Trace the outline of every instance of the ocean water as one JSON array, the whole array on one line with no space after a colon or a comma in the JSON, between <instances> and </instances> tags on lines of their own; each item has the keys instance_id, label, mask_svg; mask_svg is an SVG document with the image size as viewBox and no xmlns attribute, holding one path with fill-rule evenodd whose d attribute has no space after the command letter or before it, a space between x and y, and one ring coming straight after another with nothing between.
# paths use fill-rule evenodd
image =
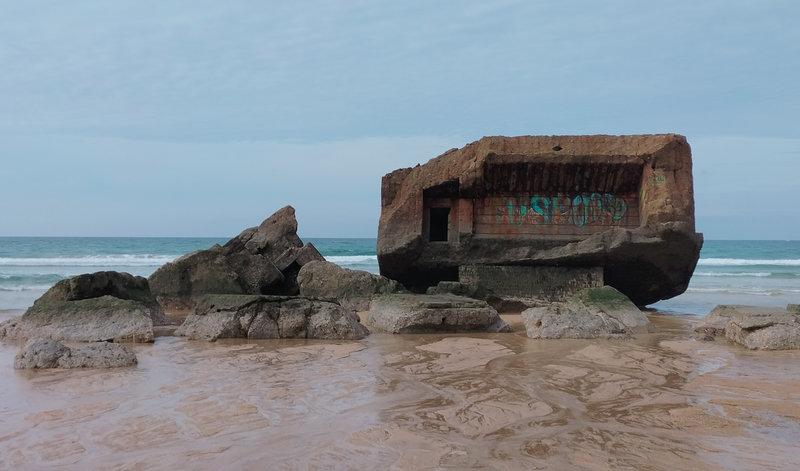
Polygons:
<instances>
[{"instance_id":1,"label":"ocean water","mask_svg":"<svg viewBox=\"0 0 800 471\"><path fill-rule=\"evenodd\" d=\"M790 303L800 305L800 241L736 241L711 240L705 241L698 263L686 292L680 296L653 304L652 308L671 313L683 313L705 315L718 304L736 304L783 307Z\"/></svg>"},{"instance_id":2,"label":"ocean water","mask_svg":"<svg viewBox=\"0 0 800 471\"><path fill-rule=\"evenodd\" d=\"M110 270L126 272L147 277L160 266L184 254L227 242L230 238L133 238L57 237L0 237L0 310L25 309L56 282L79 274ZM312 243L328 260L344 267L378 273L376 250L376 239L346 238L309 238L303 240Z\"/></svg>"},{"instance_id":3,"label":"ocean water","mask_svg":"<svg viewBox=\"0 0 800 471\"><path fill-rule=\"evenodd\" d=\"M80 274L106 270L123 271L146 277L160 266L186 253L226 242L227 238L70 238L0 237L0 310L25 309L58 280ZM706 241L688 291L681 296L656 303L650 307L669 313L703 315L719 304L742 304L785 307L789 303L800 303L800 241L712 241ZM308 238L326 259L344 267L378 273L375 238Z\"/></svg>"}]
</instances>

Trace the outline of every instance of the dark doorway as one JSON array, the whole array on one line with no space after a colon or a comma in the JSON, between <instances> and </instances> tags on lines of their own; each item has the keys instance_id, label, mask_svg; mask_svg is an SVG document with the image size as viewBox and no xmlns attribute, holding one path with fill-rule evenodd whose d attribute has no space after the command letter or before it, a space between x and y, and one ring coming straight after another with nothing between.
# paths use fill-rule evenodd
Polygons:
<instances>
[{"instance_id":1,"label":"dark doorway","mask_svg":"<svg viewBox=\"0 0 800 471\"><path fill-rule=\"evenodd\" d=\"M430 208L430 224L429 241L448 241L448 232L450 208Z\"/></svg>"}]
</instances>

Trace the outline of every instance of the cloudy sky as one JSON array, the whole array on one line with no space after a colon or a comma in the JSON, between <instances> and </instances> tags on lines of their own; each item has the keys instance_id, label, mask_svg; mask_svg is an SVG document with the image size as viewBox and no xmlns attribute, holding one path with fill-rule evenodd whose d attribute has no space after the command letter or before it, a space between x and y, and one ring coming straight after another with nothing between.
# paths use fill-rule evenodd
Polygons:
<instances>
[{"instance_id":1,"label":"cloudy sky","mask_svg":"<svg viewBox=\"0 0 800 471\"><path fill-rule=\"evenodd\" d=\"M800 1L749 0L644 2L636 0L368 1L223 2L215 0L0 1L0 235L157 236L232 236L289 203L296 207L302 237L375 237L379 213L381 176L396 168L412 166L486 135L681 133L693 148L697 226L710 239L800 239L800 61Z\"/></svg>"}]
</instances>

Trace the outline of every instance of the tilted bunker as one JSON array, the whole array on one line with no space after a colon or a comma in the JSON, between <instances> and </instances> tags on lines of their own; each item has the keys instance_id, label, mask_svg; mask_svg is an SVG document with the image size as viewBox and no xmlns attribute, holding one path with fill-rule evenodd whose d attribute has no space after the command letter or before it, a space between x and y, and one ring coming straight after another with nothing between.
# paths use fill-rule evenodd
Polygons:
<instances>
[{"instance_id":1,"label":"tilted bunker","mask_svg":"<svg viewBox=\"0 0 800 471\"><path fill-rule=\"evenodd\" d=\"M602 267L604 280L641 306L685 292L702 247L702 235L695 232L693 189L690 148L684 136L672 134L654 135L628 135L486 137L459 149L453 149L423 165L396 170L382 177L382 208L379 226L377 252L381 273L418 291L444 280L458 281L459 266Z\"/></svg>"}]
</instances>

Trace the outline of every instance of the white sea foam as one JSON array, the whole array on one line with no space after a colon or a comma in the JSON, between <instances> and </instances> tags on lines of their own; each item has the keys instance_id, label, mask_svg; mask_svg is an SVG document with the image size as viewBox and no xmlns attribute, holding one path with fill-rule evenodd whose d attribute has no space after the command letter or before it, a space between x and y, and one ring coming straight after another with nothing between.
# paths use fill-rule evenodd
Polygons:
<instances>
[{"instance_id":1,"label":"white sea foam","mask_svg":"<svg viewBox=\"0 0 800 471\"><path fill-rule=\"evenodd\" d=\"M180 255L125 254L116 254L114 255L95 255L64 257L38 258L0 258L0 266L79 266L83 267L150 266L159 266L172 261Z\"/></svg>"},{"instance_id":2,"label":"white sea foam","mask_svg":"<svg viewBox=\"0 0 800 471\"><path fill-rule=\"evenodd\" d=\"M763 272L741 273L715 272L699 272L695 271L693 275L695 276L714 277L768 277L772 276L772 272Z\"/></svg>"},{"instance_id":3,"label":"white sea foam","mask_svg":"<svg viewBox=\"0 0 800 471\"><path fill-rule=\"evenodd\" d=\"M370 263L377 263L377 255L352 255L350 256L330 256L324 257L327 261L341 265L357 264Z\"/></svg>"},{"instance_id":4,"label":"white sea foam","mask_svg":"<svg viewBox=\"0 0 800 471\"><path fill-rule=\"evenodd\" d=\"M41 284L39 285L15 286L0 287L0 292L17 292L40 291L45 292L52 287L52 284Z\"/></svg>"},{"instance_id":5,"label":"white sea foam","mask_svg":"<svg viewBox=\"0 0 800 471\"><path fill-rule=\"evenodd\" d=\"M699 288L691 287L686 290L687 292L702 293L741 294L759 296L775 296L800 294L800 289L791 289L768 287L763 288L755 287L743 287L739 288L735 287L725 287Z\"/></svg>"},{"instance_id":6,"label":"white sea foam","mask_svg":"<svg viewBox=\"0 0 800 471\"><path fill-rule=\"evenodd\" d=\"M784 266L800 266L800 259L780 259L776 260L762 259L744 259L722 258L705 258L698 261L698 266L738 266L761 265Z\"/></svg>"}]
</instances>

